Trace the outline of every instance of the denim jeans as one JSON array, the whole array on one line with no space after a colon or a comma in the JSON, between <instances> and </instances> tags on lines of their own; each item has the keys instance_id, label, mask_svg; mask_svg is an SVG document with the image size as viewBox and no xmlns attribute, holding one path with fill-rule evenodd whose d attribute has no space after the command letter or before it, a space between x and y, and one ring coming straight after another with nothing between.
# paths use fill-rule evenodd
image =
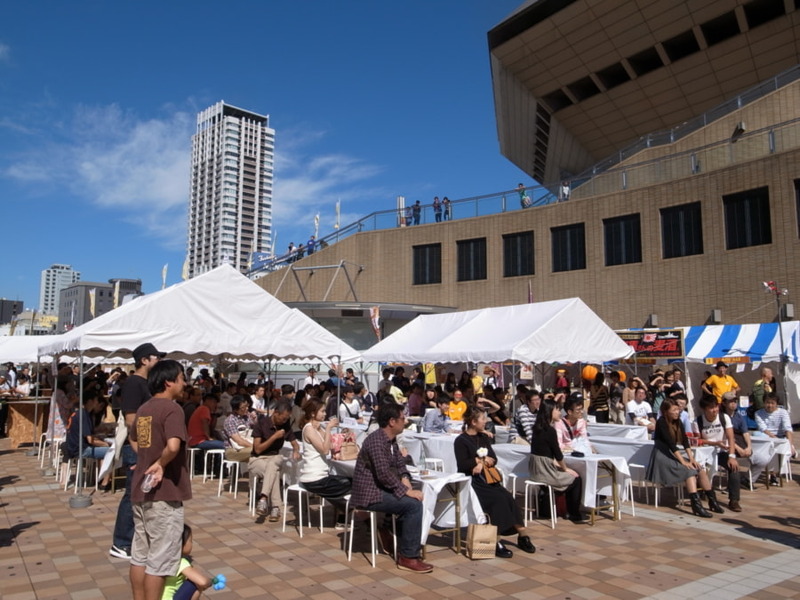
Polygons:
<instances>
[{"instance_id":1,"label":"denim jeans","mask_svg":"<svg viewBox=\"0 0 800 600\"><path fill-rule=\"evenodd\" d=\"M389 492L383 491L383 499L379 502L372 504L365 508L371 510L383 512L389 515L393 514L397 516L398 553L407 558L416 558L420 557L421 537L421 528L423 509L422 502L408 496L398 498Z\"/></svg>"},{"instance_id":2,"label":"denim jeans","mask_svg":"<svg viewBox=\"0 0 800 600\"><path fill-rule=\"evenodd\" d=\"M83 458L87 459L87 458L91 459L102 460L105 456L110 447L98 447L88 446L84 448L83 454Z\"/></svg>"},{"instance_id":3,"label":"denim jeans","mask_svg":"<svg viewBox=\"0 0 800 600\"><path fill-rule=\"evenodd\" d=\"M122 464L126 474L125 490L119 505L115 525L113 537L113 545L119 548L131 548L134 531L134 526L131 500L132 480L134 471L130 467L136 464L137 456L130 445L127 444L123 446L121 453Z\"/></svg>"}]
</instances>

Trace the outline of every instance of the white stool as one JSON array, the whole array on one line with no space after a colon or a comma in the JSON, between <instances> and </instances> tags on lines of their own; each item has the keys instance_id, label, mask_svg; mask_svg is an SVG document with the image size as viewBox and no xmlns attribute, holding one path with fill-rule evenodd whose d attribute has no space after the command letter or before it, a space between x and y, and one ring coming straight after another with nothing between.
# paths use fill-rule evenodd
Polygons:
<instances>
[{"instance_id":1,"label":"white stool","mask_svg":"<svg viewBox=\"0 0 800 600\"><path fill-rule=\"evenodd\" d=\"M283 518L282 531L285 533L287 516L288 494L291 491L297 493L298 499L298 505L297 518L299 525L299 536L303 538L303 500L305 496L306 504L307 518L309 526L311 525L310 504L310 492L297 483L285 487L283 491ZM320 532L323 528L322 517L322 504L320 507ZM321 503L324 504L324 498Z\"/></svg>"},{"instance_id":2,"label":"white stool","mask_svg":"<svg viewBox=\"0 0 800 600\"><path fill-rule=\"evenodd\" d=\"M222 467L222 462L224 459L225 449L210 449L205 451L204 455L203 472L203 483L205 483L208 477L208 467L209 457L218 456L220 457L220 470ZM213 466L213 462L212 465L212 471L209 478L214 479Z\"/></svg>"},{"instance_id":3,"label":"white stool","mask_svg":"<svg viewBox=\"0 0 800 600\"><path fill-rule=\"evenodd\" d=\"M229 470L230 482L229 492L233 493L235 500L238 495L238 483L240 472L239 461L235 461L223 459L219 475L218 494L218 498L221 494L223 489L223 478L226 466Z\"/></svg>"},{"instance_id":4,"label":"white stool","mask_svg":"<svg viewBox=\"0 0 800 600\"><path fill-rule=\"evenodd\" d=\"M431 470L442 472L444 471L444 467L443 460L438 458L425 458L424 460L425 468Z\"/></svg>"},{"instance_id":5,"label":"white stool","mask_svg":"<svg viewBox=\"0 0 800 600\"><path fill-rule=\"evenodd\" d=\"M255 516L255 511L257 502L259 481L263 479L261 476L257 475L251 473L249 480L249 507L251 516Z\"/></svg>"},{"instance_id":6,"label":"white stool","mask_svg":"<svg viewBox=\"0 0 800 600\"><path fill-rule=\"evenodd\" d=\"M352 555L352 546L356 511L366 512L370 514L371 540L371 564L374 569L376 566L377 542L376 538L377 534L377 529L376 516L380 512L359 508L354 508L350 513L349 527L346 525L344 537L346 543L349 531L349 543L347 547L348 557L348 561L351 561ZM396 517L392 514L392 523L394 548L394 560L397 561ZM349 508L349 494L347 497L347 505Z\"/></svg>"},{"instance_id":7,"label":"white stool","mask_svg":"<svg viewBox=\"0 0 800 600\"><path fill-rule=\"evenodd\" d=\"M539 516L538 487L543 487L547 488L550 507L550 514L551 528L554 529L556 524L556 508L553 489L550 485L532 480L525 480L525 493L524 516L525 527L527 526L531 512L535 510L537 517ZM530 507L530 496L533 495L535 509Z\"/></svg>"},{"instance_id":8,"label":"white stool","mask_svg":"<svg viewBox=\"0 0 800 600\"><path fill-rule=\"evenodd\" d=\"M501 472L503 479L503 486L508 489L512 496L516 497L517 493L516 487L518 476L513 473L507 473ZM510 488L508 487L510 483Z\"/></svg>"},{"instance_id":9,"label":"white stool","mask_svg":"<svg viewBox=\"0 0 800 600\"><path fill-rule=\"evenodd\" d=\"M195 460L195 455L201 449L194 447L188 447L187 450L188 454L187 455L189 475L192 480L194 476Z\"/></svg>"},{"instance_id":10,"label":"white stool","mask_svg":"<svg viewBox=\"0 0 800 600\"><path fill-rule=\"evenodd\" d=\"M75 484L76 490L79 486L85 488L86 486L86 480L88 477L90 468L95 468L95 489L98 490L98 485L97 476L99 472L99 468L101 463L93 458L83 458L83 473L79 474L78 471L79 458L71 458L66 461L66 471L60 472L64 478L64 492L68 489L73 464L75 467Z\"/></svg>"}]
</instances>

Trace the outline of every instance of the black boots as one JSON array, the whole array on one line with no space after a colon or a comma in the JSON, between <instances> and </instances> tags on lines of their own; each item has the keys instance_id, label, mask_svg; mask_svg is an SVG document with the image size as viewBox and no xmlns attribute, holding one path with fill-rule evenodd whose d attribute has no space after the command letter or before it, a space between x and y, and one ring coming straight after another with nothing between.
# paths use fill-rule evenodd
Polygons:
<instances>
[{"instance_id":1,"label":"black boots","mask_svg":"<svg viewBox=\"0 0 800 600\"><path fill-rule=\"evenodd\" d=\"M517 544L520 549L528 553L535 553L536 549L529 536L520 534L518 537L518 541Z\"/></svg>"},{"instance_id":2,"label":"black boots","mask_svg":"<svg viewBox=\"0 0 800 600\"><path fill-rule=\"evenodd\" d=\"M693 514L699 517L706 518L711 518L712 516L702 505L699 496L697 492L689 494L691 506Z\"/></svg>"},{"instance_id":3,"label":"black boots","mask_svg":"<svg viewBox=\"0 0 800 600\"><path fill-rule=\"evenodd\" d=\"M708 500L708 505L710 510L716 513L721 514L725 512L717 500L715 491L712 489L710 490L705 490L705 494Z\"/></svg>"}]
</instances>

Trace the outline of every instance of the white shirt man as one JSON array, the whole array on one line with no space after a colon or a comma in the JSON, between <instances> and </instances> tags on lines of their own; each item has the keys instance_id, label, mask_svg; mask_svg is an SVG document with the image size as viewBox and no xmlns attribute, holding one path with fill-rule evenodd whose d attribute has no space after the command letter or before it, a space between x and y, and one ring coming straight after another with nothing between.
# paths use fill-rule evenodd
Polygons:
<instances>
[{"instance_id":1,"label":"white shirt man","mask_svg":"<svg viewBox=\"0 0 800 600\"><path fill-rule=\"evenodd\" d=\"M316 376L316 370L312 368L308 370L308 374L303 381L303 388L309 385L317 385L321 382Z\"/></svg>"},{"instance_id":2,"label":"white shirt man","mask_svg":"<svg viewBox=\"0 0 800 600\"><path fill-rule=\"evenodd\" d=\"M646 390L640 387L636 389L634 399L626 404L626 409L627 419L625 424L632 425L637 425L646 426L649 431L654 431L656 422L652 407L646 400Z\"/></svg>"}]
</instances>

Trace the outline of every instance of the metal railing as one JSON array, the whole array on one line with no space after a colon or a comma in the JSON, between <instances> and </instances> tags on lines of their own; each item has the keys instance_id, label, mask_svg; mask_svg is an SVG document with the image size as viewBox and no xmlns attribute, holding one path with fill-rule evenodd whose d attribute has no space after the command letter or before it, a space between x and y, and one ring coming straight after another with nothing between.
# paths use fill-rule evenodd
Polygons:
<instances>
[{"instance_id":1,"label":"metal railing","mask_svg":"<svg viewBox=\"0 0 800 600\"><path fill-rule=\"evenodd\" d=\"M505 191L451 201L449 212L443 207L438 217L432 204L421 205L418 224L412 217L407 224L406 209L391 209L374 212L317 240L316 249L317 251L357 233L415 226L492 215L517 210L523 210L517 188ZM306 250L294 249L291 253L287 252L257 264L247 273L249 277L259 276L289 265L307 256ZM558 202L558 197L542 184L526 187L526 194L531 198L531 208Z\"/></svg>"}]
</instances>

